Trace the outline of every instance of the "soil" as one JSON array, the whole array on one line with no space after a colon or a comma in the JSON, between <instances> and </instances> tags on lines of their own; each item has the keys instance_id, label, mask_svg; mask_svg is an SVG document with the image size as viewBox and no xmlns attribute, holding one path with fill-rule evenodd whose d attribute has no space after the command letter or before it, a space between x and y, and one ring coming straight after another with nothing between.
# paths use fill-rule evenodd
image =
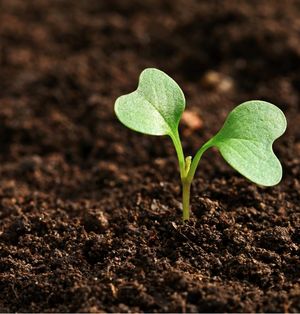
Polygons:
<instances>
[{"instance_id":1,"label":"soil","mask_svg":"<svg viewBox=\"0 0 300 314\"><path fill-rule=\"evenodd\" d=\"M299 1L254 0L250 1L140 0L84 1L52 0L0 0L0 312L300 312L300 78ZM194 154L201 144L219 129L230 110L243 101L251 99L263 99L278 105L286 114L289 126L286 134L275 143L274 149L283 164L284 176L280 184L271 188L259 187L249 182L228 166L215 149L207 152L202 160L192 188L192 219L187 223L181 223L180 187L176 156L169 138L146 136L130 131L118 122L113 112L114 101L119 95L130 92L136 87L138 75L146 67L158 67L176 79L186 94L188 113L180 128L185 154Z\"/></svg>"}]
</instances>

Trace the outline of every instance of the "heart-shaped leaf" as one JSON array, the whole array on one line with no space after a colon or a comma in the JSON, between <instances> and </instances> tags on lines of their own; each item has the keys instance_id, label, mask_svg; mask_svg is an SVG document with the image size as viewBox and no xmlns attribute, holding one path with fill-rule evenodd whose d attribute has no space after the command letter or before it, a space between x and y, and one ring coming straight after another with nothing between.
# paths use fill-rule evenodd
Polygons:
<instances>
[{"instance_id":1,"label":"heart-shaped leaf","mask_svg":"<svg viewBox=\"0 0 300 314\"><path fill-rule=\"evenodd\" d=\"M176 136L180 119L185 107L185 100L183 92L175 81L162 71L152 68L147 68L140 75L138 87L134 92L120 97L116 100L115 107L115 112L120 121L129 128L139 132L151 135L172 135Z\"/></svg>"},{"instance_id":2,"label":"heart-shaped leaf","mask_svg":"<svg viewBox=\"0 0 300 314\"><path fill-rule=\"evenodd\" d=\"M271 186L276 184L282 179L282 168L279 161L273 152L272 147L273 142L285 132L287 123L283 112L277 107L265 101L248 101L235 108L228 116L222 128L210 141L210 146L217 146L225 160L235 169L251 181L264 186Z\"/></svg>"}]
</instances>

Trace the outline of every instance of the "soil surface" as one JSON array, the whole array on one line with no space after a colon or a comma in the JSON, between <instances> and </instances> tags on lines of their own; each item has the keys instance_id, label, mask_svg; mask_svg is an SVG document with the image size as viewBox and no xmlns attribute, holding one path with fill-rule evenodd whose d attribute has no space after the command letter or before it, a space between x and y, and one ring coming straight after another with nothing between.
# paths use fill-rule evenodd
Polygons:
<instances>
[{"instance_id":1,"label":"soil surface","mask_svg":"<svg viewBox=\"0 0 300 314\"><path fill-rule=\"evenodd\" d=\"M0 0L0 312L16 311L71 312L197 312L300 312L300 75L300 1L255 0L251 1L141 0L84 1L56 0ZM146 136L130 131L118 122L113 111L114 99L135 89L139 73L146 67L158 67L176 79L186 94L188 112L180 127L185 154L194 154L201 144L219 129L230 110L242 102L251 99L263 99L278 105L287 115L289 127L284 136L275 143L274 149L284 166L284 179L279 185L271 188L259 187L249 182L228 166L215 149L206 153L197 172L192 191L192 218L186 225L181 222L180 185L175 152L169 138Z\"/></svg>"}]
</instances>

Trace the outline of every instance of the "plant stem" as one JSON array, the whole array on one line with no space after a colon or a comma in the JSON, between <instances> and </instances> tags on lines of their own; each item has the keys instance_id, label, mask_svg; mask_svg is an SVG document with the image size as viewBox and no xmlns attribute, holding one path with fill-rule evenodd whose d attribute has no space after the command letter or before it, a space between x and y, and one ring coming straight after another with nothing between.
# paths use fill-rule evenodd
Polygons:
<instances>
[{"instance_id":1,"label":"plant stem","mask_svg":"<svg viewBox=\"0 0 300 314\"><path fill-rule=\"evenodd\" d=\"M213 142L212 139L211 139L202 146L198 151L194 157L191 163L189 171L187 175L187 180L191 182L192 182L197 168L200 160L203 154L206 150L212 146L213 146Z\"/></svg>"},{"instance_id":2,"label":"plant stem","mask_svg":"<svg viewBox=\"0 0 300 314\"><path fill-rule=\"evenodd\" d=\"M184 155L181 143L179 134L177 129L176 133L171 133L169 134L174 144L176 151L178 159L180 171L180 175L182 184L182 195L183 217L183 221L189 220L190 216L190 194L191 184L193 180L198 164L201 158L203 153L210 147L211 147L213 142L212 139L203 145L198 151L193 159L191 156L184 158Z\"/></svg>"},{"instance_id":3,"label":"plant stem","mask_svg":"<svg viewBox=\"0 0 300 314\"><path fill-rule=\"evenodd\" d=\"M190 216L190 194L191 184L193 180L197 167L202 156L205 151L212 145L212 141L209 141L203 145L196 154L194 158L192 160L191 157L187 157L185 161L185 167L184 176L181 181L182 181L182 194L183 216L183 220L189 220Z\"/></svg>"},{"instance_id":4,"label":"plant stem","mask_svg":"<svg viewBox=\"0 0 300 314\"><path fill-rule=\"evenodd\" d=\"M183 220L189 220L190 216L190 194L191 182L185 179L184 178L182 181L182 197L183 215Z\"/></svg>"},{"instance_id":5,"label":"plant stem","mask_svg":"<svg viewBox=\"0 0 300 314\"><path fill-rule=\"evenodd\" d=\"M177 155L179 164L180 174L181 180L184 176L185 166L185 162L184 155L178 130L177 130L175 134L173 133L171 133L169 134L173 142Z\"/></svg>"}]
</instances>

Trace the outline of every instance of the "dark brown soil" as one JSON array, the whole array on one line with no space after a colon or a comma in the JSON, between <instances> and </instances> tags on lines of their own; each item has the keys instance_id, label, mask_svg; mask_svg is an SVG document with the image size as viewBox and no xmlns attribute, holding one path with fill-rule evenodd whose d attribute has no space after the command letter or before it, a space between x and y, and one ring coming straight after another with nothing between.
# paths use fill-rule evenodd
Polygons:
<instances>
[{"instance_id":1,"label":"dark brown soil","mask_svg":"<svg viewBox=\"0 0 300 314\"><path fill-rule=\"evenodd\" d=\"M120 312L300 312L300 146L300 2L296 0L208 1L184 0L136 0L130 1L80 0L0 0L0 311L86 312L111 311ZM284 177L282 183L272 188L261 188L249 182L227 166L216 151L206 153L195 179L192 194L192 219L186 224L181 223L180 188L176 157L170 139L140 135L125 128L114 118L113 107L115 97L134 90L140 70L150 66L161 68L177 80L186 94L188 110L202 119L201 129L193 129L189 123L182 124L181 131L185 152L191 154L220 127L229 111L238 104L248 99L264 99L278 105L287 115L289 126L287 133L275 143L275 151L283 163Z\"/></svg>"}]
</instances>

